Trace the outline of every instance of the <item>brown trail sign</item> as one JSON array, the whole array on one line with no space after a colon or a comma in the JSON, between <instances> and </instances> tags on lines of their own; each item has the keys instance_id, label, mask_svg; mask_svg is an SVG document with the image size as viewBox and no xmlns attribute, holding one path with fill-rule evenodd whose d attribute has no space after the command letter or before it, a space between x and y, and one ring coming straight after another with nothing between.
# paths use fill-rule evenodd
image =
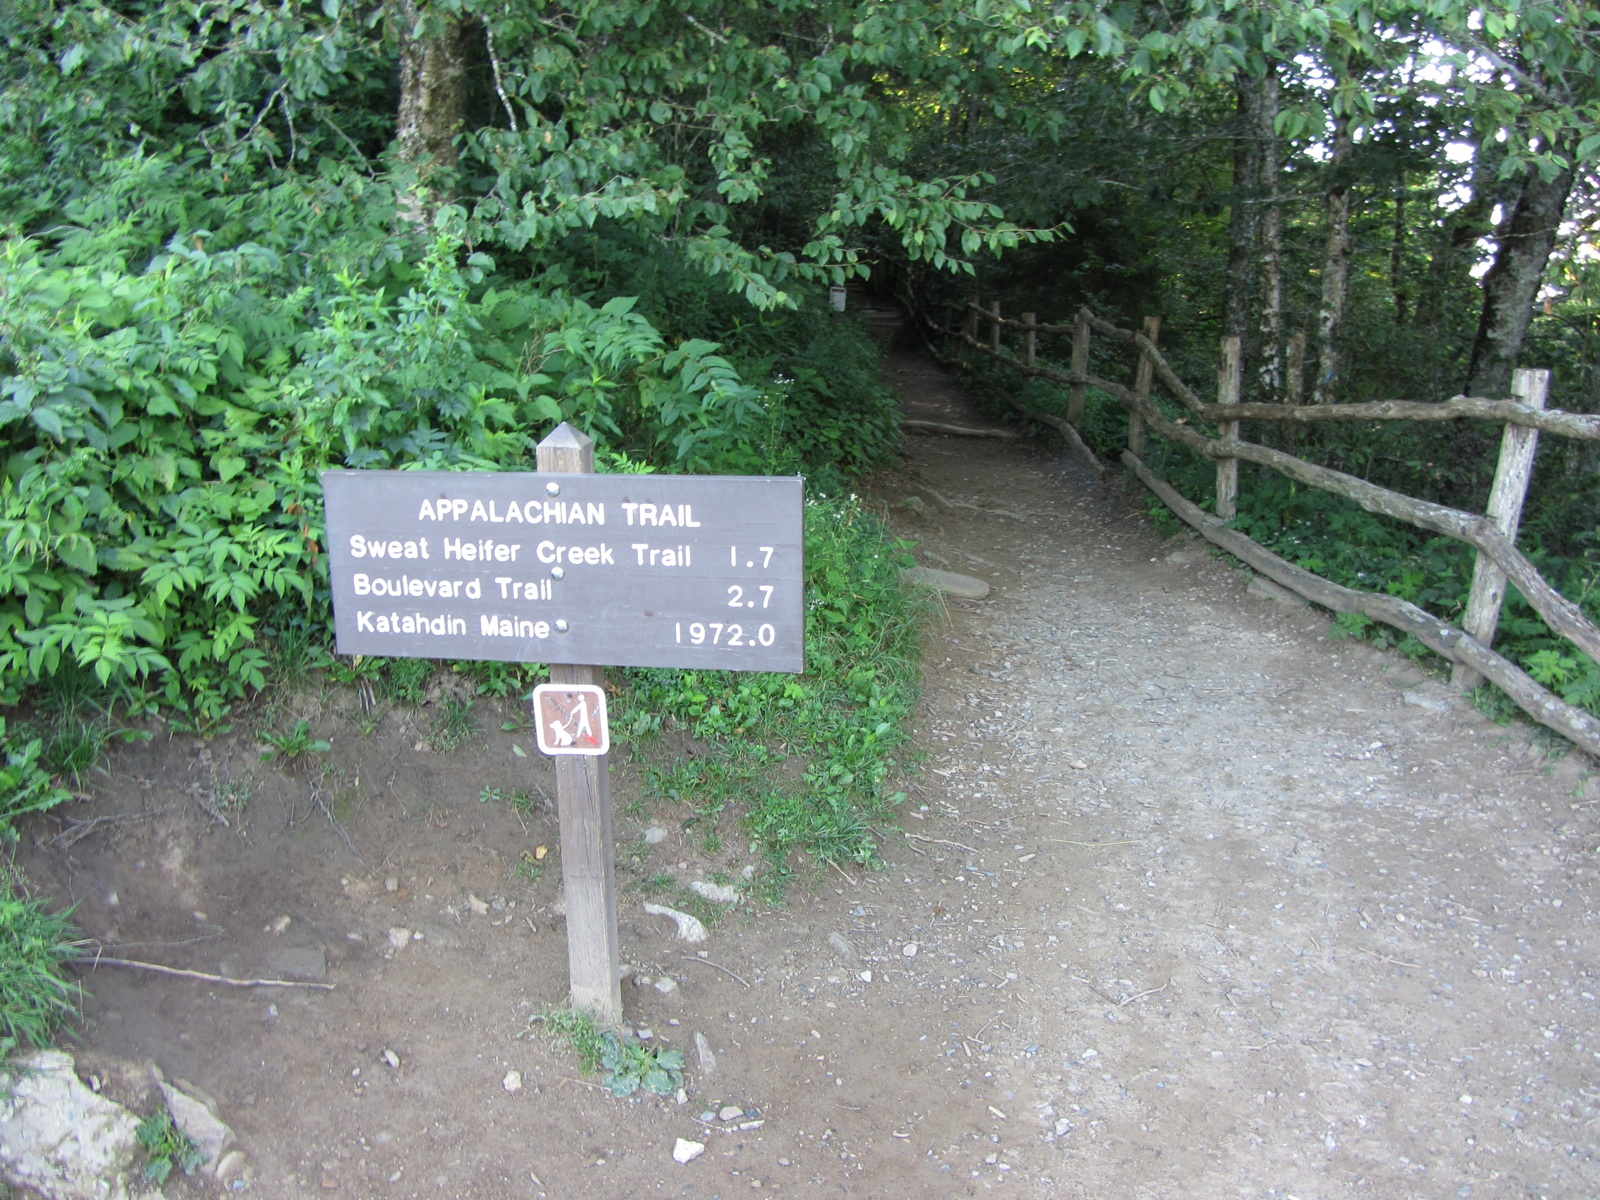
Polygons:
<instances>
[{"instance_id":1,"label":"brown trail sign","mask_svg":"<svg viewBox=\"0 0 1600 1200\"><path fill-rule=\"evenodd\" d=\"M344 654L550 663L552 683L538 689L554 729L540 731L541 748L555 755L572 1001L609 1025L621 1022L621 1006L611 812L604 724L603 665L801 672L804 668L804 554L803 481L798 478L594 475L593 440L564 423L538 445L538 473L329 471L322 475L338 651Z\"/></svg>"}]
</instances>

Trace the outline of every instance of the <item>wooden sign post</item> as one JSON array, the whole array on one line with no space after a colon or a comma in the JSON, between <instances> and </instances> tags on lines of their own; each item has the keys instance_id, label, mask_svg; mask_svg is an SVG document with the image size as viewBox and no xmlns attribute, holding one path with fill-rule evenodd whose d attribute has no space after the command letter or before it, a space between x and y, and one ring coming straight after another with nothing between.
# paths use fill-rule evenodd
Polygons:
<instances>
[{"instance_id":1,"label":"wooden sign post","mask_svg":"<svg viewBox=\"0 0 1600 1200\"><path fill-rule=\"evenodd\" d=\"M570 994L573 1007L591 1012L604 1026L621 1024L620 957L617 916L608 755L563 754L555 757L562 874L566 900ZM564 422L537 446L537 466L543 474L592 474L594 470L594 440ZM588 685L604 689L604 668L598 665L553 664L550 669L551 684Z\"/></svg>"},{"instance_id":2,"label":"wooden sign post","mask_svg":"<svg viewBox=\"0 0 1600 1200\"><path fill-rule=\"evenodd\" d=\"M602 665L803 672L805 627L803 481L798 478L594 474L594 441L564 422L538 445L538 473L341 470L322 474L337 647L342 654L551 663L551 682L536 695L541 749L555 758L572 1003L610 1026L622 1020L617 914Z\"/></svg>"}]
</instances>

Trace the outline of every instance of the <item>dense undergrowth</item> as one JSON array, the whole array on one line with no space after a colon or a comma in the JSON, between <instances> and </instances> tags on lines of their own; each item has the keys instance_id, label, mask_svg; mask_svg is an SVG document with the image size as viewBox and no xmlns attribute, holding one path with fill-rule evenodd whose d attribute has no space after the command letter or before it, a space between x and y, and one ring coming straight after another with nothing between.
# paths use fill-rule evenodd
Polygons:
<instances>
[{"instance_id":1,"label":"dense undergrowth","mask_svg":"<svg viewBox=\"0 0 1600 1200\"><path fill-rule=\"evenodd\" d=\"M840 862L872 858L864 826L882 812L890 752L914 693L910 626L898 594L894 547L846 495L850 479L891 454L898 436L893 396L877 376L875 352L858 325L829 313L824 295L796 292L793 308L763 313L713 287L666 248L630 257L626 230L598 230L585 241L584 269L506 270L474 246L466 213L445 207L426 236L396 236L396 193L355 171L291 175L260 191L188 189L190 171L156 156L108 166L100 186L64 204L70 220L45 234L0 240L0 682L1 834L14 841L17 820L64 803L92 774L108 741L143 717L201 736L227 729L260 697L318 663L338 681L376 674L389 689L415 696L431 667L334 661L319 472L329 466L532 471L538 439L564 419L596 437L601 471L806 475L817 504L808 515L811 652L802 678L648 673L632 676L640 699L714 743L728 764L789 752L808 761L792 789L764 785L748 822L776 865L796 850ZM0 970L55 972L73 935L10 875L0 890ZM45 991L39 1011L3 1035L28 1043L47 1037L66 993ZM482 671L484 688L502 692L526 682L513 672Z\"/></svg>"},{"instance_id":2,"label":"dense undergrowth","mask_svg":"<svg viewBox=\"0 0 1600 1200\"><path fill-rule=\"evenodd\" d=\"M1301 485L1267 469L1242 463L1238 515L1231 525L1289 561L1343 586L1402 597L1443 619L1460 623L1471 584L1474 554L1465 544L1365 510L1344 498ZM1364 426L1341 423L1310 427L1290 449L1298 455L1422 498L1481 509L1484 500L1461 494L1460 477L1485 478L1494 467L1455 461L1456 423L1420 424L1401 433L1397 422ZM1600 620L1600 531L1594 523L1600 500L1592 491L1559 486L1563 473L1540 470L1519 531L1519 545L1550 582L1595 620ZM1494 648L1568 703L1600 716L1600 666L1550 629L1514 587L1510 587L1500 621ZM1043 379L1024 380L999 368L980 371L968 385L974 396L997 412L1013 413L1009 399L1017 396L1031 410L1066 416L1067 388ZM1151 435L1146 457L1151 467L1189 499L1209 509L1215 503L1215 465L1182 446ZM1095 452L1113 462L1127 445L1127 411L1110 396L1091 388L1086 393L1082 435ZM1335 635L1365 637L1420 659L1431 654L1420 642L1358 614L1340 614L1334 622ZM1514 711L1510 701L1486 683L1482 703L1498 717ZM1177 519L1152 497L1151 515L1179 529ZM1246 426L1243 437L1259 441L1277 436L1275 429ZM1493 453L1498 439L1478 436L1471 443ZM1174 419L1183 413L1157 394Z\"/></svg>"}]
</instances>

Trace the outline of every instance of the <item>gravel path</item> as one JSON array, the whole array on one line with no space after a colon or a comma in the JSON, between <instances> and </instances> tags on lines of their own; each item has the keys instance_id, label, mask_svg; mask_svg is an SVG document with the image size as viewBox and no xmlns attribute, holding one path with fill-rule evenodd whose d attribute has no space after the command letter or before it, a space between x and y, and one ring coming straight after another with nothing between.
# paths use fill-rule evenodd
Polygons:
<instances>
[{"instance_id":1,"label":"gravel path","mask_svg":"<svg viewBox=\"0 0 1600 1200\"><path fill-rule=\"evenodd\" d=\"M907 471L885 498L924 562L989 579L990 598L952 604L947 634L934 639L921 731L931 755L907 830L936 842L908 841L895 938L917 939L929 986L951 992L950 1013L934 1021L949 1074L977 1117L966 1141L934 1148L952 1177L1049 1196L1574 1196L1599 1194L1600 1054L1594 926L1597 826L1591 764L1521 727L1496 727L1407 660L1360 644L1327 640L1327 616L1247 592L1248 577L1186 535L1164 541L1142 514L1142 497L1098 484L1073 461L1005 443L921 436L910 441ZM912 416L979 424L944 377L913 358L891 364Z\"/></svg>"}]
</instances>

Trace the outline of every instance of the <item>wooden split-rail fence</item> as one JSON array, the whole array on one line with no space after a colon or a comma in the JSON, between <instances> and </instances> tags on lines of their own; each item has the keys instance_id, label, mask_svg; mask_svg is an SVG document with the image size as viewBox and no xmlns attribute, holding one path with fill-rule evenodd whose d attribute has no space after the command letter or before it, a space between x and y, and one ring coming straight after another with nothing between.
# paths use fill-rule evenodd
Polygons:
<instances>
[{"instance_id":1,"label":"wooden split-rail fence","mask_svg":"<svg viewBox=\"0 0 1600 1200\"><path fill-rule=\"evenodd\" d=\"M1030 312L1017 319L1002 318L999 302L947 305L947 320L932 321L908 291L903 296L933 355L946 366L965 362L965 351L974 351L1021 375L1048 379L1069 386L1067 417L1032 410L1015 398L1010 402L1025 418L1054 427L1102 478L1109 469L1079 435L1087 386L1113 397L1129 411L1128 444L1120 460L1179 518L1217 545L1285 588L1338 613L1357 613L1410 634L1453 664L1452 683L1466 691L1487 677L1533 719L1600 757L1600 720L1556 696L1515 664L1491 650L1509 580L1554 632L1600 663L1600 631L1579 606L1559 593L1515 544L1539 433L1600 441L1600 416L1546 409L1548 370L1517 370L1510 401L1462 396L1443 402L1389 401L1309 405L1242 402L1242 355L1238 337L1223 337L1216 404L1206 402L1176 375L1156 345L1160 319L1147 317L1143 333L1120 328L1083 307L1070 325L1042 324ZM1398 597L1340 586L1286 560L1226 524L1236 516L1241 460L1261 464L1302 483L1350 499L1364 508L1464 542L1477 552L1472 588L1461 626L1451 624ZM1482 516L1409 496L1240 437L1241 420L1284 422L1290 429L1322 421L1456 421L1468 417L1504 424L1500 458L1486 511ZM1216 512L1208 514L1154 473L1144 460L1150 432L1177 442L1216 463ZM1095 334L1133 349L1138 357L1131 385L1090 373L1090 347ZM1041 335L1071 336L1070 372L1041 363L1037 348ZM1150 398L1155 379L1188 411L1185 417L1171 420ZM1006 330L1020 339L1020 355L1003 345ZM1212 435L1191 423L1199 420L1214 426Z\"/></svg>"}]
</instances>

